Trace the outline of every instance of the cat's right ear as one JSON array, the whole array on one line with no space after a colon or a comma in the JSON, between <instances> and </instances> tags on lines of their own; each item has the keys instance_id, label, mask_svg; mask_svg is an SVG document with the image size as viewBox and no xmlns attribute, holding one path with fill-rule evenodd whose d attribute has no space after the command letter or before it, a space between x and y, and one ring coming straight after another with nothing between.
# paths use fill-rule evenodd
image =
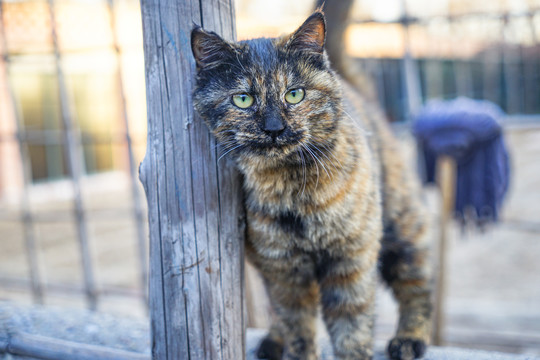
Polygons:
<instances>
[{"instance_id":1,"label":"cat's right ear","mask_svg":"<svg viewBox=\"0 0 540 360\"><path fill-rule=\"evenodd\" d=\"M191 44L192 50L196 63L199 68L211 68L216 66L231 56L235 51L233 47L214 32L208 32L204 30L199 26L195 26L191 33Z\"/></svg>"},{"instance_id":2,"label":"cat's right ear","mask_svg":"<svg viewBox=\"0 0 540 360\"><path fill-rule=\"evenodd\" d=\"M326 36L326 22L322 10L318 9L289 37L287 44L289 49L308 51L323 54Z\"/></svg>"}]
</instances>

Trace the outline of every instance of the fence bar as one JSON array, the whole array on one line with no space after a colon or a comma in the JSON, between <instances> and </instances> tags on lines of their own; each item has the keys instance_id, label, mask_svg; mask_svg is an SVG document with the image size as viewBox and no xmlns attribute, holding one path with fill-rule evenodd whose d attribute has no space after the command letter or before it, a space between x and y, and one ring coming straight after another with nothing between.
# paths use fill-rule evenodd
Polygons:
<instances>
[{"instance_id":1,"label":"fence bar","mask_svg":"<svg viewBox=\"0 0 540 360\"><path fill-rule=\"evenodd\" d=\"M456 96L474 97L473 85L471 66L470 62L464 60L454 59L453 62L454 76L455 80Z\"/></svg>"},{"instance_id":2,"label":"fence bar","mask_svg":"<svg viewBox=\"0 0 540 360\"><path fill-rule=\"evenodd\" d=\"M497 104L501 104L501 90L502 86L499 75L501 70L502 60L502 50L492 46L491 48L486 47L483 56L483 99L491 101ZM503 36L504 25L501 20L500 29L500 36Z\"/></svg>"},{"instance_id":3,"label":"fence bar","mask_svg":"<svg viewBox=\"0 0 540 360\"><path fill-rule=\"evenodd\" d=\"M51 282L47 282L46 286L46 292L51 295L56 294L65 296L66 295L71 295L79 297L84 291L84 285L71 283ZM112 296L130 298L139 298L143 296L143 292L137 289L117 286L101 286L96 293L101 296ZM16 277L0 276L0 287L7 289L18 289L16 290L26 289L31 285L28 279L21 277Z\"/></svg>"},{"instance_id":4,"label":"fence bar","mask_svg":"<svg viewBox=\"0 0 540 360\"><path fill-rule=\"evenodd\" d=\"M523 71L524 75L525 110L526 113L540 112L540 103L538 99L540 91L540 67L538 64L538 60L531 56L524 57L524 67ZM528 17L527 20L533 44L532 44L533 49L540 44L540 40L537 34L534 21L534 14L531 13Z\"/></svg>"},{"instance_id":5,"label":"fence bar","mask_svg":"<svg viewBox=\"0 0 540 360\"><path fill-rule=\"evenodd\" d=\"M111 25L111 29L113 40L113 46L115 51L117 63L117 82L120 95L121 108L123 124L125 132L126 149L129 160L129 169L133 206L133 215L136 227L139 258L141 288L143 289L144 298L144 302L147 307L148 304L148 254L146 248L146 240L144 222L145 224L145 216L141 200L141 196L138 185L137 178L137 166L134 158L130 128L126 104L125 90L123 81L122 56L118 40L116 29L116 21L114 7L114 0L107 1Z\"/></svg>"},{"instance_id":6,"label":"fence bar","mask_svg":"<svg viewBox=\"0 0 540 360\"><path fill-rule=\"evenodd\" d=\"M74 213L76 220L77 230L81 254L82 266L88 307L92 310L96 310L97 306L97 300L95 284L90 253L88 243L88 234L80 185L81 169L81 158L80 154L71 114L66 83L62 66L61 55L59 49L57 34L54 0L48 0L51 23L51 30L55 59L56 73L58 81L61 115L65 139L64 153L67 160L69 173L72 180L74 195Z\"/></svg>"},{"instance_id":7,"label":"fence bar","mask_svg":"<svg viewBox=\"0 0 540 360\"><path fill-rule=\"evenodd\" d=\"M58 145L65 144L65 139L64 132L60 130L29 130L21 129L21 131L14 134L0 134L0 142L6 142L21 141L21 142L33 145ZM114 145L126 143L125 132L114 134L95 134L87 132L80 132L80 144L109 144ZM139 134L134 135L132 133L130 136L132 144L142 143L143 135ZM132 141L134 137L136 140Z\"/></svg>"},{"instance_id":8,"label":"fence bar","mask_svg":"<svg viewBox=\"0 0 540 360\"><path fill-rule=\"evenodd\" d=\"M379 99L380 106L384 109L388 107L387 101L385 96L387 89L385 82L384 76L383 61L380 59L373 60L373 65L375 68L376 79L376 83L377 91L379 95Z\"/></svg>"},{"instance_id":9,"label":"fence bar","mask_svg":"<svg viewBox=\"0 0 540 360\"><path fill-rule=\"evenodd\" d=\"M533 8L526 11L505 13L485 12L470 12L458 14L449 14L436 16L426 17L404 16L399 19L392 21L385 21L384 24L399 24L403 25L404 23L413 24L421 23L420 24L426 23L443 18L450 21L472 18L501 19L508 16L516 18L519 17L534 17L535 14L540 13L540 7ZM356 24L362 24L381 23L381 21L373 19L355 19L350 22Z\"/></svg>"},{"instance_id":10,"label":"fence bar","mask_svg":"<svg viewBox=\"0 0 540 360\"><path fill-rule=\"evenodd\" d=\"M87 219L96 220L102 222L114 222L121 220L132 218L132 210L116 209L92 209L90 210L86 210L85 217ZM32 212L32 217L33 223L61 223L72 222L74 219L72 211L56 210L51 212L39 211ZM17 220L17 217L6 211L2 211L0 214L0 222L12 222Z\"/></svg>"},{"instance_id":11,"label":"fence bar","mask_svg":"<svg viewBox=\"0 0 540 360\"><path fill-rule=\"evenodd\" d=\"M404 43L403 66L403 72L407 105L407 111L405 115L406 120L410 121L415 117L422 105L422 99L420 87L419 76L417 65L411 54L411 43L410 38L409 23L405 21L403 24L403 39ZM402 7L404 14L404 18L408 18L408 13L406 0L402 0Z\"/></svg>"},{"instance_id":12,"label":"fence bar","mask_svg":"<svg viewBox=\"0 0 540 360\"><path fill-rule=\"evenodd\" d=\"M17 332L9 335L0 345L1 350L10 354L26 357L33 359L52 360L94 360L98 359L103 360L150 360L150 356L144 354L128 351L116 349L98 345L93 345L64 340L21 332Z\"/></svg>"},{"instance_id":13,"label":"fence bar","mask_svg":"<svg viewBox=\"0 0 540 360\"><path fill-rule=\"evenodd\" d=\"M454 72L455 88L455 92L454 96L461 96L474 97L473 90L473 76L471 68L471 63L466 61L465 59L459 59L456 53L453 53L452 66ZM465 39L463 38L461 30L458 28L463 25L449 19L449 23L452 34L457 34L452 40L451 46L453 51L460 46Z\"/></svg>"},{"instance_id":14,"label":"fence bar","mask_svg":"<svg viewBox=\"0 0 540 360\"><path fill-rule=\"evenodd\" d=\"M501 53L502 69L504 78L505 88L504 96L505 100L505 108L507 113L521 113L523 109L522 104L524 98L523 94L520 94L521 84L519 70L521 54L521 45L515 45L519 48L516 50L509 48L510 45L508 33L513 30L508 16L504 17L501 32L501 44L498 45L501 47Z\"/></svg>"},{"instance_id":15,"label":"fence bar","mask_svg":"<svg viewBox=\"0 0 540 360\"><path fill-rule=\"evenodd\" d=\"M21 205L21 222L24 228L25 244L33 299L35 303L43 304L43 290L36 248L36 241L33 222L28 189L31 181L31 165L28 147L24 145L19 138L17 141L20 157L22 162L21 166L22 172L23 188L20 201ZM7 92L11 102L18 135L23 131L23 125L19 109L15 100L15 94L10 79L10 61L3 17L3 1L0 0L0 41L2 42L3 56L5 67L5 75Z\"/></svg>"}]
</instances>

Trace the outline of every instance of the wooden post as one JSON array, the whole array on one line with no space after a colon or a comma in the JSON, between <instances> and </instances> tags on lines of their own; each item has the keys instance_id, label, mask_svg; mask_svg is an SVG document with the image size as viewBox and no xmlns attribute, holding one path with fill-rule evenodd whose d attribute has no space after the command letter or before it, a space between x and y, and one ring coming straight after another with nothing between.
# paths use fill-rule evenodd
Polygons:
<instances>
[{"instance_id":1,"label":"wooden post","mask_svg":"<svg viewBox=\"0 0 540 360\"><path fill-rule=\"evenodd\" d=\"M437 159L437 182L439 186L441 195L440 222L439 229L440 233L437 258L438 266L435 299L434 336L433 341L434 345L440 346L444 345L444 325L445 321L444 314L444 307L446 276L446 267L448 228L453 213L456 183L456 163L450 156L442 156Z\"/></svg>"},{"instance_id":2,"label":"wooden post","mask_svg":"<svg viewBox=\"0 0 540 360\"><path fill-rule=\"evenodd\" d=\"M315 5L315 9L322 8L326 19L326 28L327 32L325 46L326 51L333 69L346 79L352 85L365 97L375 100L377 95L371 81L366 73L361 67L359 63L346 54L346 49L345 34L349 24L353 6L355 1L353 0L316 0Z\"/></svg>"},{"instance_id":3,"label":"wooden post","mask_svg":"<svg viewBox=\"0 0 540 360\"><path fill-rule=\"evenodd\" d=\"M193 112L192 99L195 66L190 45L190 32L195 23L230 40L235 39L234 9L232 0L141 0L146 80L148 126L147 151L139 171L148 201L150 241L150 289L149 296L152 338L152 355L154 359L207 359L245 359L244 318L243 242L244 220L240 178L227 156L218 162L216 145L206 126Z\"/></svg>"},{"instance_id":4,"label":"wooden post","mask_svg":"<svg viewBox=\"0 0 540 360\"><path fill-rule=\"evenodd\" d=\"M354 0L316 0L316 8L322 8L324 12L327 23L327 33L325 47L333 68L341 74L346 74L349 70L346 66L350 66L350 61L347 57L345 50L344 34L349 23L349 19Z\"/></svg>"}]
</instances>

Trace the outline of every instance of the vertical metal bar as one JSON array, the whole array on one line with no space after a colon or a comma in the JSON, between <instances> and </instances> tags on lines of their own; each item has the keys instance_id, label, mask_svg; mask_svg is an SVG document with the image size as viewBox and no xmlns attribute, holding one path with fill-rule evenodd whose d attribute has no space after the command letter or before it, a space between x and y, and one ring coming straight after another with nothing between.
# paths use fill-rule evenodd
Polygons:
<instances>
[{"instance_id":1,"label":"vertical metal bar","mask_svg":"<svg viewBox=\"0 0 540 360\"><path fill-rule=\"evenodd\" d=\"M97 306L97 296L90 252L88 244L88 234L80 185L81 169L81 157L79 152L80 148L78 139L74 129L69 103L66 83L62 66L62 61L58 44L54 0L48 0L51 23L51 32L54 49L56 72L58 82L62 121L65 141L63 149L67 160L69 173L72 180L72 184L74 193L74 216L75 214L81 256L85 290L88 306L92 310L96 310Z\"/></svg>"},{"instance_id":2,"label":"vertical metal bar","mask_svg":"<svg viewBox=\"0 0 540 360\"><path fill-rule=\"evenodd\" d=\"M424 65L424 73L425 79L424 84L425 88L424 91L426 102L434 98L440 98L444 97L443 82L443 65L442 58L439 51L441 46L441 41L434 36L435 31L431 31L428 27L427 32L429 34L428 45L430 51ZM426 26L433 28L439 25L437 23L433 24L430 20Z\"/></svg>"},{"instance_id":3,"label":"vertical metal bar","mask_svg":"<svg viewBox=\"0 0 540 360\"><path fill-rule=\"evenodd\" d=\"M24 228L24 233L26 252L31 282L31 289L34 302L39 304L43 304L43 288L39 269L33 220L28 192L31 179L31 163L27 145L23 145L23 141L22 137L23 127L20 112L16 103L13 89L10 80L10 73L9 69L10 63L7 40L3 15L3 9L4 3L0 0L0 39L3 51L2 56L5 67L5 71L6 87L10 102L12 103L17 132L17 142L22 164L21 164L23 184L23 190L21 196L21 222Z\"/></svg>"},{"instance_id":4,"label":"vertical metal bar","mask_svg":"<svg viewBox=\"0 0 540 360\"><path fill-rule=\"evenodd\" d=\"M521 49L517 51L508 48L509 42L508 33L511 29L510 20L511 22L511 17L508 13L504 16L501 34L501 38L502 42L501 47L502 65L505 87L504 96L504 102L507 113L512 114L520 113L522 107L521 105L524 97L522 92L522 88L519 77L519 66L521 54ZM521 48L521 44L517 46Z\"/></svg>"},{"instance_id":5,"label":"vertical metal bar","mask_svg":"<svg viewBox=\"0 0 540 360\"><path fill-rule=\"evenodd\" d=\"M473 80L471 68L471 59L463 59L459 60L455 58L453 60L453 65L456 91L455 96L459 96L474 97L473 86Z\"/></svg>"},{"instance_id":6,"label":"vertical metal bar","mask_svg":"<svg viewBox=\"0 0 540 360\"><path fill-rule=\"evenodd\" d=\"M494 47L490 49L487 45L486 50L483 56L483 98L497 104L502 105L501 100L501 90L500 73L503 59L502 56L503 49ZM501 20L500 36L503 36L504 22ZM493 41L491 45L494 45Z\"/></svg>"},{"instance_id":7,"label":"vertical metal bar","mask_svg":"<svg viewBox=\"0 0 540 360\"><path fill-rule=\"evenodd\" d=\"M383 60L379 59L372 60L372 64L375 68L376 86L378 97L379 103L382 109L387 109L387 101L385 95L386 94L384 74L383 67Z\"/></svg>"},{"instance_id":8,"label":"vertical metal bar","mask_svg":"<svg viewBox=\"0 0 540 360\"><path fill-rule=\"evenodd\" d=\"M470 62L465 59L458 59L458 54L454 50L453 52L452 60L453 75L455 82L455 97L462 96L473 97L473 92L471 66ZM453 21L451 17L449 17L450 28L453 34L458 34L452 43L452 50L456 49L456 45L458 46L464 40L458 28L461 23L457 23L457 21Z\"/></svg>"},{"instance_id":9,"label":"vertical metal bar","mask_svg":"<svg viewBox=\"0 0 540 360\"><path fill-rule=\"evenodd\" d=\"M114 4L113 0L107 0L111 24L111 29L113 40L113 46L115 51L117 63L117 81L120 97L122 117L125 133L126 148L129 160L130 178L133 206L133 215L136 225L139 257L140 275L140 280L143 291L144 301L145 305L148 306L148 256L146 248L146 239L144 225L145 219L145 215L143 210L140 191L138 187L137 174L137 165L134 158L132 146L132 142L126 104L125 90L123 82L122 59L122 55L120 50L116 28L116 21L115 17Z\"/></svg>"},{"instance_id":10,"label":"vertical metal bar","mask_svg":"<svg viewBox=\"0 0 540 360\"><path fill-rule=\"evenodd\" d=\"M411 121L417 113L422 105L422 101L420 88L419 75L416 62L412 57L410 48L409 17L407 7L406 0L402 0L403 16L403 20L402 24L403 28L404 53L403 58L403 73L407 99L407 109L406 120Z\"/></svg>"},{"instance_id":11,"label":"vertical metal bar","mask_svg":"<svg viewBox=\"0 0 540 360\"><path fill-rule=\"evenodd\" d=\"M539 10L533 11L532 12L530 6L528 9L528 14L527 16L530 29L534 45L538 44L540 41L540 40L536 32L534 19L535 13Z\"/></svg>"},{"instance_id":12,"label":"vertical metal bar","mask_svg":"<svg viewBox=\"0 0 540 360\"><path fill-rule=\"evenodd\" d=\"M523 68L524 86L525 107L524 110L525 113L538 113L540 110L540 102L537 100L540 95L540 69L538 66L538 61L536 57L529 55L523 58L524 64ZM540 41L539 37L536 32L534 20L535 11L534 13L529 7L527 18L529 28L531 33L532 42L531 48L536 47Z\"/></svg>"}]
</instances>

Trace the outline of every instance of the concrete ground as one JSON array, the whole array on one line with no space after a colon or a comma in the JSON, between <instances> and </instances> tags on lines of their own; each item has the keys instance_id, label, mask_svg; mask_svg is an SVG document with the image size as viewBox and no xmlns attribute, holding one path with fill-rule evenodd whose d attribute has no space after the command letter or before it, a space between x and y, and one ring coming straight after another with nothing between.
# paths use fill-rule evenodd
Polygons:
<instances>
[{"instance_id":1,"label":"concrete ground","mask_svg":"<svg viewBox=\"0 0 540 360\"><path fill-rule=\"evenodd\" d=\"M453 227L448 255L448 280L445 335L447 345L470 348L493 350L540 356L540 238L540 129L515 129L508 132L507 137L513 164L512 185L501 223L483 233L463 232ZM87 178L83 185L84 200L88 210L90 246L98 288L105 291L98 304L99 312L146 320L146 311L142 304L134 220L131 214L131 202L128 178L122 174L106 174ZM48 285L44 304L64 308L85 308L85 301L81 294L82 274L76 232L71 213L70 188L68 183L36 185L31 192L33 210L42 219L34 227L39 249L39 265L43 282ZM0 203L0 300L9 300L19 304L28 304L32 302L28 287L28 267L24 249L23 229L18 219L17 204L5 201ZM396 307L387 291L381 287L379 296L376 335L377 342L381 347L391 337L396 321ZM437 212L437 192L433 189L427 189L425 194L435 219Z\"/></svg>"},{"instance_id":2,"label":"concrete ground","mask_svg":"<svg viewBox=\"0 0 540 360\"><path fill-rule=\"evenodd\" d=\"M41 307L22 307L0 302L0 360L31 360L35 357L51 359L56 357L93 359L99 356L107 356L107 358L149 360L151 348L148 323L139 319L120 318L105 314L79 310L66 310L61 308ZM444 347L429 347L424 359L433 360L536 360L540 358L528 355L510 354ZM246 360L255 360L257 347L265 334L265 330L248 328L246 338ZM321 360L329 360L333 358L330 343L323 339L319 344L321 352ZM383 346L376 346L374 360L387 360Z\"/></svg>"}]
</instances>

